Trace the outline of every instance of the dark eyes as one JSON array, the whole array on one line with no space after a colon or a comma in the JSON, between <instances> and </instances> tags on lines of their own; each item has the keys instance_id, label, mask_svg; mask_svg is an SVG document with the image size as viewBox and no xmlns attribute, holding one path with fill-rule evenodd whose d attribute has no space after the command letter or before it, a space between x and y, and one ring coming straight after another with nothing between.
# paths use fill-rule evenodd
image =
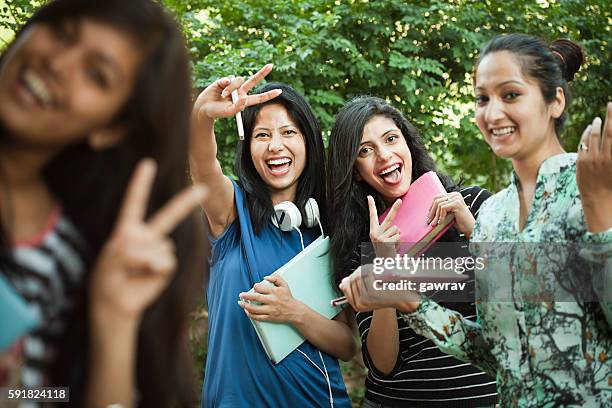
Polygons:
<instances>
[{"instance_id":1,"label":"dark eyes","mask_svg":"<svg viewBox=\"0 0 612 408\"><path fill-rule=\"evenodd\" d=\"M487 102L488 102L489 98L485 96L476 96L475 100L477 105L481 106L482 105Z\"/></svg>"},{"instance_id":2,"label":"dark eyes","mask_svg":"<svg viewBox=\"0 0 612 408\"><path fill-rule=\"evenodd\" d=\"M515 99L515 98L519 96L519 93L515 92L509 92L504 95L504 99L509 100Z\"/></svg>"},{"instance_id":3,"label":"dark eyes","mask_svg":"<svg viewBox=\"0 0 612 408\"><path fill-rule=\"evenodd\" d=\"M88 74L91 79L98 85L103 88L107 88L109 86L109 82L106 76L103 72L103 71L95 67L94 67L90 69L89 68Z\"/></svg>"},{"instance_id":4,"label":"dark eyes","mask_svg":"<svg viewBox=\"0 0 612 408\"><path fill-rule=\"evenodd\" d=\"M297 131L296 131L292 129L287 129L283 131L282 135L285 136L292 136L298 134ZM260 132L262 133L258 133L253 136L255 138L265 138L270 137L270 135L266 133Z\"/></svg>"},{"instance_id":5,"label":"dark eyes","mask_svg":"<svg viewBox=\"0 0 612 408\"><path fill-rule=\"evenodd\" d=\"M388 142L392 142L396 141L399 137L400 136L395 135L391 135L387 137L386 141Z\"/></svg>"},{"instance_id":6,"label":"dark eyes","mask_svg":"<svg viewBox=\"0 0 612 408\"><path fill-rule=\"evenodd\" d=\"M360 149L359 154L362 156L366 155L373 150L372 148L368 147L362 147L364 148Z\"/></svg>"},{"instance_id":7,"label":"dark eyes","mask_svg":"<svg viewBox=\"0 0 612 408\"><path fill-rule=\"evenodd\" d=\"M506 101L511 101L515 99L519 96L520 96L520 93L512 91L508 92L507 92L502 95L502 99ZM489 101L489 96L479 95L475 97L475 101L478 106L481 106L485 104Z\"/></svg>"}]
</instances>

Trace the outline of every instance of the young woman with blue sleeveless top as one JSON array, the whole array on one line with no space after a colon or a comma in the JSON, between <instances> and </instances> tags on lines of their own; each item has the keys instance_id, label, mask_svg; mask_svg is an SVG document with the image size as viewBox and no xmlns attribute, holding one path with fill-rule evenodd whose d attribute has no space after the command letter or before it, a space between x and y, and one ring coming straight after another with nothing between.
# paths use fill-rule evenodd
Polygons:
<instances>
[{"instance_id":1,"label":"young woman with blue sleeveless top","mask_svg":"<svg viewBox=\"0 0 612 408\"><path fill-rule=\"evenodd\" d=\"M272 224L273 206L284 201L291 201L302 211L307 200L314 197L321 208L323 229L325 225L324 155L322 137L316 120L305 99L289 86L276 83L267 84L255 95L246 94L271 71L271 65L267 65L249 80L222 78L207 87L197 99L193 110L194 128L190 165L193 179L208 186L210 193L201 203L209 225L212 245L210 279L207 290L209 314L209 340L201 407L234 407L238 406L277 407L350 406L337 359L350 360L356 351L355 340L344 311L333 320L327 319L293 298L287 284L277 275L269 276L303 249L298 231L283 232ZM237 182L225 176L216 157L214 122L218 117L230 117L247 107L243 114L246 140L239 142L236 161ZM249 319L262 321L291 323L307 340L276 365L269 360ZM305 246L320 234L319 227L309 228L301 226ZM238 100L232 103L231 90L238 91ZM265 279L272 282L274 286L257 283ZM260 305L246 304L246 300L258 301ZM246 294L254 285L256 293Z\"/></svg>"}]
</instances>

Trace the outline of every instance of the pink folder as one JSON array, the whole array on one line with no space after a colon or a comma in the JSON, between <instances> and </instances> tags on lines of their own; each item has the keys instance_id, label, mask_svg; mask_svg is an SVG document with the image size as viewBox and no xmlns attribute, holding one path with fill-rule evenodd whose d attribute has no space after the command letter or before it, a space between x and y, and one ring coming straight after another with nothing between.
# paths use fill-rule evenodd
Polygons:
<instances>
[{"instance_id":1,"label":"pink folder","mask_svg":"<svg viewBox=\"0 0 612 408\"><path fill-rule=\"evenodd\" d=\"M400 229L400 246L398 250L399 255L407 254L414 257L421 255L447 231L455 222L454 215L450 214L436 226L431 226L426 222L429 209L435 196L447 193L435 172L431 171L424 174L411 184L406 194L402 198L402 203L392 223ZM379 216L379 222L383 221L390 209L389 207L384 213Z\"/></svg>"}]
</instances>

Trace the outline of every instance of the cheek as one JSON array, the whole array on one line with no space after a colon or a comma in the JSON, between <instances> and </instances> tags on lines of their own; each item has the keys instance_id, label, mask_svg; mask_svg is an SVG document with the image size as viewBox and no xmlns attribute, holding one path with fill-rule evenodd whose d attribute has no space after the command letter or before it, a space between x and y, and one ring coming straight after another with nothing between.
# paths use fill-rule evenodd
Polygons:
<instances>
[{"instance_id":1,"label":"cheek","mask_svg":"<svg viewBox=\"0 0 612 408\"><path fill-rule=\"evenodd\" d=\"M359 159L355 162L354 169L355 172L358 177L356 178L360 181L366 178L371 172L370 170L369 172L370 167L367 159Z\"/></svg>"}]
</instances>

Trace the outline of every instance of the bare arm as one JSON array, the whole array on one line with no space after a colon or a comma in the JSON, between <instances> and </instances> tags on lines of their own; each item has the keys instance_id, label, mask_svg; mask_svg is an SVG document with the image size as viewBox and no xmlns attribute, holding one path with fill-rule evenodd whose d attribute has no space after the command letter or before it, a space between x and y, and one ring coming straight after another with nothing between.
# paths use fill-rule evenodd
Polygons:
<instances>
[{"instance_id":1,"label":"bare arm","mask_svg":"<svg viewBox=\"0 0 612 408\"><path fill-rule=\"evenodd\" d=\"M381 308L373 311L372 318L366 341L368 353L372 362L378 371L384 374L388 374L392 371L396 364L399 351L399 336L396 310L393 308Z\"/></svg>"},{"instance_id":2,"label":"bare arm","mask_svg":"<svg viewBox=\"0 0 612 408\"><path fill-rule=\"evenodd\" d=\"M296 314L290 323L312 344L320 350L344 361L348 361L352 359L357 350L356 338L349 322L349 318L347 309L344 310L332 320L328 319L311 309L301 302L297 301L296 308Z\"/></svg>"}]
</instances>

